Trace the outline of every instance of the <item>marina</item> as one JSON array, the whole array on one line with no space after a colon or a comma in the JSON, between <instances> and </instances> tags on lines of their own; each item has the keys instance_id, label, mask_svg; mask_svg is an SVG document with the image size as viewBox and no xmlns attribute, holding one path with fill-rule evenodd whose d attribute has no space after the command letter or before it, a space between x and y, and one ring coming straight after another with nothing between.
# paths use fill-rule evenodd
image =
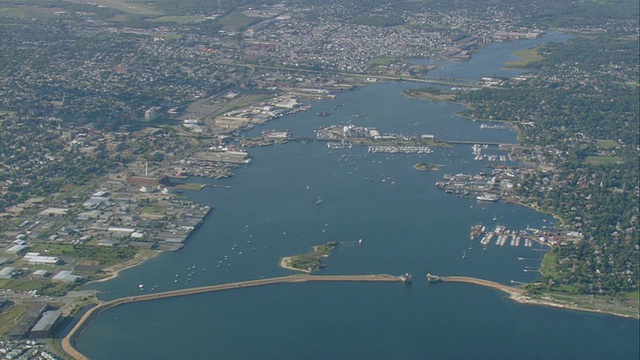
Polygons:
<instances>
[{"instance_id":1,"label":"marina","mask_svg":"<svg viewBox=\"0 0 640 360\"><path fill-rule=\"evenodd\" d=\"M510 230L502 225L496 225L493 230L487 230L487 227L481 224L476 224L471 226L470 231L470 240L473 241L481 237L480 244L485 245L485 250L495 237L495 245L500 246L505 246L509 241L509 245L513 247L519 247L522 242L525 247L532 247L534 240L542 244L549 245L558 241L557 236L562 236L556 232L539 230L539 229L528 228L525 230Z\"/></svg>"}]
</instances>

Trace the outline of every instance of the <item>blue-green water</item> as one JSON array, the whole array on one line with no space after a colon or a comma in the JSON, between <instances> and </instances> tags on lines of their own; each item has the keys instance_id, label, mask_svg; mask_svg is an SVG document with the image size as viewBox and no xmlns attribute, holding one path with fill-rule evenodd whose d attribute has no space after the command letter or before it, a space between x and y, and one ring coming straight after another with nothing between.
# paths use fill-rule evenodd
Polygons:
<instances>
[{"instance_id":1,"label":"blue-green water","mask_svg":"<svg viewBox=\"0 0 640 360\"><path fill-rule=\"evenodd\" d=\"M321 274L413 273L415 280L411 287L396 283L363 284L345 283L283 284L127 305L112 309L97 318L76 342L80 350L95 359L245 358L543 358L638 358L638 321L520 304L508 300L502 292L461 283L430 286L423 279L427 272L445 275L468 275L502 282L535 280L536 272L523 272L525 267L538 267L539 261L521 261L517 258L541 259L545 249L491 245L485 251L467 238L471 223L503 224L512 229L553 225L553 219L519 206L500 203L485 204L447 194L434 188L444 173L478 173L486 163L473 161L469 144L439 149L428 155L368 154L365 147L331 151L322 142L294 143L251 149L253 163L236 171L235 176L215 183L232 185L231 189L210 188L188 195L197 201L214 205L215 209L180 252L163 254L107 283L92 285L103 291L105 300L139 293L138 284L144 282L146 291L156 284L159 291L291 274L277 265L280 257L309 251L311 246L335 240L344 242L333 252ZM253 130L253 135L267 128L290 129L297 135L310 137L319 126L339 123L378 127L382 132L414 134L428 133L447 139L515 142L515 132L504 130L480 130L479 124L454 117L459 106L407 98L399 93L413 84L395 83L367 87L339 95L336 99L312 104L313 110L280 119ZM526 42L497 44L475 56L482 62L505 63L504 53L528 46ZM419 172L411 166L421 160L445 165L439 172ZM313 115L322 109L333 112L328 118ZM475 66L476 77L494 75L482 72L483 66ZM356 113L371 113L371 118L353 119ZM315 204L319 195L324 202Z\"/></svg>"}]
</instances>

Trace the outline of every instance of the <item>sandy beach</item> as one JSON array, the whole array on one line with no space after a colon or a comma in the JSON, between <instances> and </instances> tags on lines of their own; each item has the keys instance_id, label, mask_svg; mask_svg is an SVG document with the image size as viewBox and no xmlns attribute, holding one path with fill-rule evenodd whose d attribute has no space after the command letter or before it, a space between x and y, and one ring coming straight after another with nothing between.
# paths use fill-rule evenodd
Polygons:
<instances>
[{"instance_id":1,"label":"sandy beach","mask_svg":"<svg viewBox=\"0 0 640 360\"><path fill-rule=\"evenodd\" d=\"M283 257L278 265L282 268L289 270L310 274L311 272L305 269L301 269L297 268L291 266L291 257ZM315 248L314 246L314 250L315 252Z\"/></svg>"},{"instance_id":2,"label":"sandy beach","mask_svg":"<svg viewBox=\"0 0 640 360\"><path fill-rule=\"evenodd\" d=\"M555 302L547 300L535 299L529 297L525 289L505 285L495 282L487 280L469 277L457 276L441 276L441 281L445 283L448 282L473 284L497 289L505 292L509 294L509 298L519 303L534 305L547 306L570 310L592 312L617 316L627 318L638 318L638 315L623 314L604 310L587 308L569 304Z\"/></svg>"}]
</instances>

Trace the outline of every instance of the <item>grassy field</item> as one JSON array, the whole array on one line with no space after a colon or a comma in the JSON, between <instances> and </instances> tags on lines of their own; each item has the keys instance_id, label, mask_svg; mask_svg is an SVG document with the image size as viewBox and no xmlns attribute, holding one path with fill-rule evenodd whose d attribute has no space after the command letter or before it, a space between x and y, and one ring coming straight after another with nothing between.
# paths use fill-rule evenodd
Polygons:
<instances>
[{"instance_id":1,"label":"grassy field","mask_svg":"<svg viewBox=\"0 0 640 360\"><path fill-rule=\"evenodd\" d=\"M226 30L231 31L239 31L245 28L250 24L259 18L248 17L244 15L239 12L235 11L227 16L221 20L221 23Z\"/></svg>"},{"instance_id":2,"label":"grassy field","mask_svg":"<svg viewBox=\"0 0 640 360\"><path fill-rule=\"evenodd\" d=\"M40 295L57 295L64 294L72 285L72 284L61 282L52 282L49 280L33 280L23 276L16 279L4 279L0 280L0 289L10 289L14 291L28 291L37 290Z\"/></svg>"},{"instance_id":3,"label":"grassy field","mask_svg":"<svg viewBox=\"0 0 640 360\"><path fill-rule=\"evenodd\" d=\"M455 98L455 94L446 93L446 92L436 94L428 92L419 92L421 91L409 93L403 90L403 94L407 96L424 99L435 102L450 102Z\"/></svg>"},{"instance_id":4,"label":"grassy field","mask_svg":"<svg viewBox=\"0 0 640 360\"><path fill-rule=\"evenodd\" d=\"M0 2L1 5L0 10L0 17L8 17L26 19L34 19L53 18L56 11L65 11L61 8L49 8L41 7L34 5L14 5L4 4Z\"/></svg>"},{"instance_id":5,"label":"grassy field","mask_svg":"<svg viewBox=\"0 0 640 360\"><path fill-rule=\"evenodd\" d=\"M94 245L84 245L76 246L69 244L56 244L48 243L46 244L37 244L33 246L32 251L42 253L43 255L50 256L64 257L76 259L81 258L100 262L100 266L110 265L114 263L123 262L132 259L137 254L137 249L123 246L113 247Z\"/></svg>"},{"instance_id":6,"label":"grassy field","mask_svg":"<svg viewBox=\"0 0 640 360\"><path fill-rule=\"evenodd\" d=\"M557 255L553 253L550 252L546 254L545 255L541 264L541 273L544 273L544 275L557 276Z\"/></svg>"},{"instance_id":7,"label":"grassy field","mask_svg":"<svg viewBox=\"0 0 640 360\"><path fill-rule=\"evenodd\" d=\"M538 53L538 46L533 48L527 49L515 52L514 55L518 57L520 60L513 61L506 64L506 68L524 68L528 66L532 63L537 62L543 59L543 56Z\"/></svg>"},{"instance_id":8,"label":"grassy field","mask_svg":"<svg viewBox=\"0 0 640 360\"><path fill-rule=\"evenodd\" d=\"M26 291L37 290L40 292L44 289L44 281L30 280L5 279L4 279L0 279L0 289L10 289L14 291Z\"/></svg>"},{"instance_id":9,"label":"grassy field","mask_svg":"<svg viewBox=\"0 0 640 360\"><path fill-rule=\"evenodd\" d=\"M621 163L623 162L623 159L619 157L601 156L588 156L585 161L585 163L587 163L597 165L611 165Z\"/></svg>"},{"instance_id":10,"label":"grassy field","mask_svg":"<svg viewBox=\"0 0 640 360\"><path fill-rule=\"evenodd\" d=\"M598 140L597 143L597 147L600 149L611 149L616 147L616 142L615 142L611 140Z\"/></svg>"},{"instance_id":11,"label":"grassy field","mask_svg":"<svg viewBox=\"0 0 640 360\"><path fill-rule=\"evenodd\" d=\"M135 15L162 15L162 13L156 10L151 7L138 2L133 1L117 0L93 0L90 2L103 6L116 9L121 11L127 13ZM73 2L85 2L83 1L77 1L73 0Z\"/></svg>"},{"instance_id":12,"label":"grassy field","mask_svg":"<svg viewBox=\"0 0 640 360\"><path fill-rule=\"evenodd\" d=\"M400 59L399 58L392 56L381 56L371 60L368 64L369 66L388 65L396 62Z\"/></svg>"},{"instance_id":13,"label":"grassy field","mask_svg":"<svg viewBox=\"0 0 640 360\"><path fill-rule=\"evenodd\" d=\"M4 309L0 315L0 337L4 337L11 329L15 325L20 321L22 317L28 310L29 306L25 304L21 304L19 305L14 305Z\"/></svg>"},{"instance_id":14,"label":"grassy field","mask_svg":"<svg viewBox=\"0 0 640 360\"><path fill-rule=\"evenodd\" d=\"M202 19L204 18L201 16L163 16L155 18L146 20L152 22L172 22L180 24L183 24L191 22Z\"/></svg>"},{"instance_id":15,"label":"grassy field","mask_svg":"<svg viewBox=\"0 0 640 360\"><path fill-rule=\"evenodd\" d=\"M640 291L634 291L636 292L621 293L617 296L622 300L636 301L636 302L640 301Z\"/></svg>"},{"instance_id":16,"label":"grassy field","mask_svg":"<svg viewBox=\"0 0 640 360\"><path fill-rule=\"evenodd\" d=\"M207 185L200 184L190 183L187 183L183 184L179 184L175 186L176 189L183 190L198 191L204 188Z\"/></svg>"}]
</instances>

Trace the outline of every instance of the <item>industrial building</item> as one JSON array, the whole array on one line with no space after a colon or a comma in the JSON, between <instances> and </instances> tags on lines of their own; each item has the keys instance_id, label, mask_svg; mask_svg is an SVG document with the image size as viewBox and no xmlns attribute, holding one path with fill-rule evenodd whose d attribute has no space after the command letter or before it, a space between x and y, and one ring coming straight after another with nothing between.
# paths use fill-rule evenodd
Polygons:
<instances>
[{"instance_id":1,"label":"industrial building","mask_svg":"<svg viewBox=\"0 0 640 360\"><path fill-rule=\"evenodd\" d=\"M15 272L15 268L13 267L5 267L1 269L0 270L0 279L10 279L14 277L15 275L14 270Z\"/></svg>"},{"instance_id":2,"label":"industrial building","mask_svg":"<svg viewBox=\"0 0 640 360\"><path fill-rule=\"evenodd\" d=\"M51 310L43 313L41 317L38 321L33 327L30 332L30 336L33 338L45 338L50 336L51 332L60 321L62 318L62 314L60 310Z\"/></svg>"},{"instance_id":3,"label":"industrial building","mask_svg":"<svg viewBox=\"0 0 640 360\"><path fill-rule=\"evenodd\" d=\"M16 254L27 248L27 246L25 245L14 245L4 251L7 253L10 254Z\"/></svg>"},{"instance_id":4,"label":"industrial building","mask_svg":"<svg viewBox=\"0 0 640 360\"><path fill-rule=\"evenodd\" d=\"M59 272L51 279L54 281L71 282L75 282L81 280L82 278L81 276L72 274L72 271L64 270L63 270Z\"/></svg>"},{"instance_id":5,"label":"industrial building","mask_svg":"<svg viewBox=\"0 0 640 360\"><path fill-rule=\"evenodd\" d=\"M168 180L166 176L155 177L145 176L138 176L133 173L134 172L130 172L126 174L126 183L133 185L146 186L157 187L162 184L168 184Z\"/></svg>"},{"instance_id":6,"label":"industrial building","mask_svg":"<svg viewBox=\"0 0 640 360\"><path fill-rule=\"evenodd\" d=\"M51 275L51 273L46 270L42 269L40 269L35 271L34 271L32 275L38 277L47 277Z\"/></svg>"},{"instance_id":7,"label":"industrial building","mask_svg":"<svg viewBox=\"0 0 640 360\"><path fill-rule=\"evenodd\" d=\"M55 265L60 263L62 261L56 257L46 256L42 256L38 253L34 252L27 252L24 257L24 259L28 261L30 265Z\"/></svg>"}]
</instances>

